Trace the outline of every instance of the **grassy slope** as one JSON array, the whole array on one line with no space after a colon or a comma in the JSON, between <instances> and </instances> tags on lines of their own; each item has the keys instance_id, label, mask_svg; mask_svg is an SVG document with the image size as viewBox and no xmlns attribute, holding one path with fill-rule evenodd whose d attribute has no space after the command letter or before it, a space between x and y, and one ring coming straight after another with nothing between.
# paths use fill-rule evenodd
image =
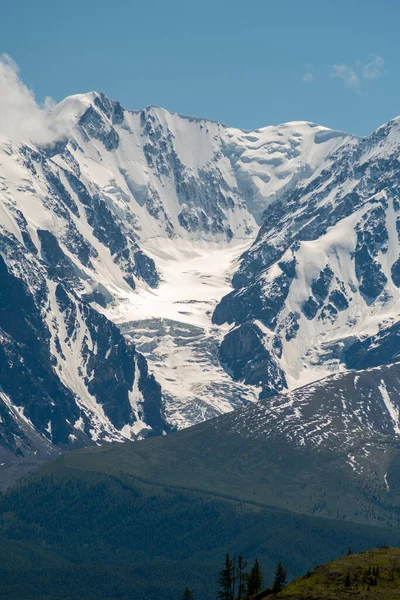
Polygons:
<instances>
[{"instance_id":1,"label":"grassy slope","mask_svg":"<svg viewBox=\"0 0 400 600\"><path fill-rule=\"evenodd\" d=\"M387 493L382 474L378 478L374 473L356 474L340 452L317 451L307 448L293 448L284 441L278 439L241 437L231 427L232 415L226 415L170 436L153 438L139 442L96 447L65 454L45 467L41 472L54 473L96 472L117 475L129 475L149 482L195 490L281 508L301 513L328 518L351 520L362 523L400 528L399 516L393 506L400 506L399 468L391 479L391 488L395 491ZM398 460L398 452L396 448L377 443L376 463L383 473L392 473L392 464Z\"/></svg>"},{"instance_id":2,"label":"grassy slope","mask_svg":"<svg viewBox=\"0 0 400 600\"><path fill-rule=\"evenodd\" d=\"M400 598L400 548L380 548L379 549L369 550L356 555L345 556L325 565L318 567L311 572L288 585L280 594L267 597L269 598L297 600L341 600L353 597L363 600L395 600ZM379 565L379 577L368 576L368 568L375 568ZM346 573L350 574L351 587L345 587Z\"/></svg>"}]
</instances>

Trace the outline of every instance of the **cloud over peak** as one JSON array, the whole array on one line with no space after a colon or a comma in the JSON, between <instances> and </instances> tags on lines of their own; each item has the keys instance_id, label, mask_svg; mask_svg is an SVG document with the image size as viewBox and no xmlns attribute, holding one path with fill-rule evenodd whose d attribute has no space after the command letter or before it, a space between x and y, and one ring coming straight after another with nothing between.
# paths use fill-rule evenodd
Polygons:
<instances>
[{"instance_id":1,"label":"cloud over peak","mask_svg":"<svg viewBox=\"0 0 400 600\"><path fill-rule=\"evenodd\" d=\"M38 104L33 93L23 82L20 78L18 65L7 54L1 54L0 59L0 136L10 139L17 143L32 141L38 143L50 143L63 136L62 132L53 130L49 117L49 112L54 103L50 98L46 98L43 106Z\"/></svg>"}]
</instances>

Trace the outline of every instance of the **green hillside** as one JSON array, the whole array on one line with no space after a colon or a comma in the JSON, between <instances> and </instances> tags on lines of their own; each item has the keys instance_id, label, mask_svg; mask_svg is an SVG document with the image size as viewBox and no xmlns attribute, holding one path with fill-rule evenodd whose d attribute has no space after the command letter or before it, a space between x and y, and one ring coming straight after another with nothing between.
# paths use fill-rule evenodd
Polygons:
<instances>
[{"instance_id":1,"label":"green hillside","mask_svg":"<svg viewBox=\"0 0 400 600\"><path fill-rule=\"evenodd\" d=\"M0 597L29 600L147 600L151 598L178 600L187 585L193 589L196 600L215 599L218 576L225 553L244 556L250 563L258 557L265 575L264 584L272 583L276 563L281 560L287 569L290 580L346 552L349 546L358 551L383 545L400 546L399 506L400 474L399 451L393 439L359 429L344 443L327 443L322 447L293 444L290 437L278 435L276 426L269 424L272 412L265 413L267 405L259 404L249 409L228 415L175 434L138 442L97 447L69 453L46 465L29 478L0 496ZM356 457L361 468L354 469L348 454Z\"/></svg>"},{"instance_id":2,"label":"green hillside","mask_svg":"<svg viewBox=\"0 0 400 600\"><path fill-rule=\"evenodd\" d=\"M261 406L257 405L238 413L232 413L168 436L151 438L143 441L94 447L65 454L43 468L38 473L72 474L89 472L132 477L146 482L209 493L238 500L310 515L400 529L400 517L395 507L400 505L400 452L393 439L375 435L366 441L354 435L352 452L364 451L363 444L367 443L366 453L368 460L360 471L354 471L348 460L349 450L343 451L337 448L323 447L317 450L306 446L293 446L287 439L275 436L256 436L252 433L259 426ZM247 430L243 431L243 423L236 424L237 414L246 422ZM385 473L390 486L388 491L384 478Z\"/></svg>"},{"instance_id":3,"label":"green hillside","mask_svg":"<svg viewBox=\"0 0 400 600\"><path fill-rule=\"evenodd\" d=\"M287 586L283 591L276 595L262 595L263 598L294 600L342 600L355 597L360 600L398 600L400 596L400 548L379 548L372 550L368 550L356 555L352 554L316 568Z\"/></svg>"},{"instance_id":4,"label":"green hillside","mask_svg":"<svg viewBox=\"0 0 400 600\"><path fill-rule=\"evenodd\" d=\"M0 597L29 600L102 600L116 598L142 600L154 597L172 600L179 598L187 585L192 586L197 600L209 600L215 597L218 575L225 553L242 554L250 562L259 557L267 582L272 580L276 563L282 559L291 579L320 564L344 553L350 545L358 550L385 544L400 545L400 532L338 520L307 516L290 511L230 499L220 496L142 482L129 476L117 476L82 472L68 475L36 477L0 496Z\"/></svg>"}]
</instances>

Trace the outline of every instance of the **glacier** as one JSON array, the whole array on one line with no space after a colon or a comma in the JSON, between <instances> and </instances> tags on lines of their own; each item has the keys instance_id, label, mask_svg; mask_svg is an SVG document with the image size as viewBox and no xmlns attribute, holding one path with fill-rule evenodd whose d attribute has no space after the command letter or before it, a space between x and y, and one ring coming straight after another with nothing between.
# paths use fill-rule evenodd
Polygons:
<instances>
[{"instance_id":1,"label":"glacier","mask_svg":"<svg viewBox=\"0 0 400 600\"><path fill-rule=\"evenodd\" d=\"M51 141L15 140L0 134L0 430L4 452L34 457L71 447L159 435L194 424L264 398L287 392L351 369L365 369L395 362L399 351L396 325L399 321L399 205L396 196L400 136L396 119L364 139L300 120L248 132L204 119L175 114L153 105L142 110L128 110L102 93L93 92L66 98L47 113L47 128L55 134Z\"/></svg>"}]
</instances>

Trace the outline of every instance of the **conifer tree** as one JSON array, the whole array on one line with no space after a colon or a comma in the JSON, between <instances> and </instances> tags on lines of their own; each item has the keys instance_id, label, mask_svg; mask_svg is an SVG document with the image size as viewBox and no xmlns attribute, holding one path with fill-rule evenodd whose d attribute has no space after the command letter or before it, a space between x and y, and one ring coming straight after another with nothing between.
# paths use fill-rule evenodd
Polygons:
<instances>
[{"instance_id":1,"label":"conifer tree","mask_svg":"<svg viewBox=\"0 0 400 600\"><path fill-rule=\"evenodd\" d=\"M238 586L237 591L237 600L241 600L245 597L246 591L246 585L245 587L246 579L246 575L245 570L247 567L247 562L243 560L243 558L240 554L237 559L236 570L236 578Z\"/></svg>"},{"instance_id":2,"label":"conifer tree","mask_svg":"<svg viewBox=\"0 0 400 600\"><path fill-rule=\"evenodd\" d=\"M275 593L279 593L283 588L286 582L287 577L287 573L281 562L279 562L277 567L276 569L274 582L273 587L273 592Z\"/></svg>"},{"instance_id":3,"label":"conifer tree","mask_svg":"<svg viewBox=\"0 0 400 600\"><path fill-rule=\"evenodd\" d=\"M247 595L252 596L260 592L262 587L263 577L261 569L257 557L254 564L247 578Z\"/></svg>"},{"instance_id":4,"label":"conifer tree","mask_svg":"<svg viewBox=\"0 0 400 600\"><path fill-rule=\"evenodd\" d=\"M234 589L235 571L235 567L234 563L230 558L229 554L227 554L225 559L224 568L221 570L219 578L219 589L216 597L220 600L234 600Z\"/></svg>"},{"instance_id":5,"label":"conifer tree","mask_svg":"<svg viewBox=\"0 0 400 600\"><path fill-rule=\"evenodd\" d=\"M193 591L188 587L186 587L183 594L182 599L183 600L193 600Z\"/></svg>"}]
</instances>

